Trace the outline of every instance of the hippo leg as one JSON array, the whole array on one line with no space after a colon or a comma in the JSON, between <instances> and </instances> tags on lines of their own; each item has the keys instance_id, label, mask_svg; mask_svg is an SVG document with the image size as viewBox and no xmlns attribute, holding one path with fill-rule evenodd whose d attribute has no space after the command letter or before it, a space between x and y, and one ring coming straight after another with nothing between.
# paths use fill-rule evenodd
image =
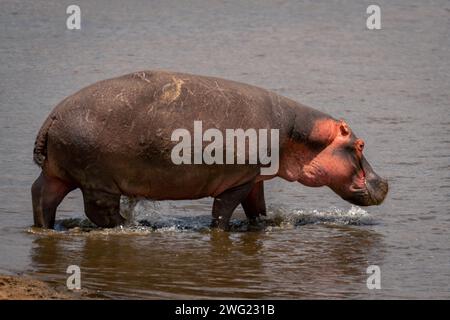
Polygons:
<instances>
[{"instance_id":1,"label":"hippo leg","mask_svg":"<svg viewBox=\"0 0 450 320\"><path fill-rule=\"evenodd\" d=\"M254 185L253 181L230 189L225 191L216 197L215 197L213 205L212 214L213 219L211 225L212 228L218 227L223 230L229 230L229 222L233 212L235 209L248 194Z\"/></svg>"},{"instance_id":2,"label":"hippo leg","mask_svg":"<svg viewBox=\"0 0 450 320\"><path fill-rule=\"evenodd\" d=\"M124 224L125 220L120 214L120 194L113 194L102 191L89 189L84 189L82 190L84 202L85 212L88 218L95 224L100 227L109 228Z\"/></svg>"},{"instance_id":3,"label":"hippo leg","mask_svg":"<svg viewBox=\"0 0 450 320\"><path fill-rule=\"evenodd\" d=\"M253 187L245 199L241 203L241 204L248 219L250 224L253 225L257 224L257 218L261 215L266 216L266 207L264 195L264 186L263 181L258 181Z\"/></svg>"},{"instance_id":4,"label":"hippo leg","mask_svg":"<svg viewBox=\"0 0 450 320\"><path fill-rule=\"evenodd\" d=\"M57 178L51 177L42 173L34 182L31 189L34 221L34 226L44 228L54 228L56 209L66 195L71 191L75 189L75 187Z\"/></svg>"}]
</instances>

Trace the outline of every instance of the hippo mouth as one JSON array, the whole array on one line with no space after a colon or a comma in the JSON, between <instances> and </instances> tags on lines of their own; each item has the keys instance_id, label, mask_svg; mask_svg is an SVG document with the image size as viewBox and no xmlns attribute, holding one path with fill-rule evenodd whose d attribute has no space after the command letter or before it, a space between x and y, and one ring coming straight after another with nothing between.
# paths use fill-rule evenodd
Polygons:
<instances>
[{"instance_id":1,"label":"hippo mouth","mask_svg":"<svg viewBox=\"0 0 450 320\"><path fill-rule=\"evenodd\" d=\"M349 202L360 206L364 206L379 205L383 202L387 194L388 190L388 184L386 180L378 176L372 169L366 160L363 158L361 162L361 168L362 176L357 179L349 188L350 196L343 199Z\"/></svg>"},{"instance_id":2,"label":"hippo mouth","mask_svg":"<svg viewBox=\"0 0 450 320\"><path fill-rule=\"evenodd\" d=\"M380 178L380 181L372 181L368 182L367 179L363 179L364 187L360 187L353 184L350 188L351 196L343 199L353 204L361 206L365 206L380 205L384 200L388 190L388 185L385 180Z\"/></svg>"}]
</instances>

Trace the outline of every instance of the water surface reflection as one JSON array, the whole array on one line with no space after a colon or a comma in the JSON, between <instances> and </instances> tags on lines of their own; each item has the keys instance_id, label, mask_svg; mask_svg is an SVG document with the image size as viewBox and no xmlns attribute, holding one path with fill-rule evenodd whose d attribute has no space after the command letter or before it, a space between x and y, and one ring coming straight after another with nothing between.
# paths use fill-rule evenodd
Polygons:
<instances>
[{"instance_id":1,"label":"water surface reflection","mask_svg":"<svg viewBox=\"0 0 450 320\"><path fill-rule=\"evenodd\" d=\"M65 284L67 266L74 264L81 266L83 287L100 297L175 298L265 298L282 297L286 298L345 297L367 294L365 270L370 263L381 264L383 257L383 238L368 227L350 226L306 225L301 227L283 228L270 231L245 232L195 231L153 231L143 235L121 233L105 235L94 231L73 236L63 232L46 235L36 235L31 251L32 271L57 285Z\"/></svg>"}]
</instances>

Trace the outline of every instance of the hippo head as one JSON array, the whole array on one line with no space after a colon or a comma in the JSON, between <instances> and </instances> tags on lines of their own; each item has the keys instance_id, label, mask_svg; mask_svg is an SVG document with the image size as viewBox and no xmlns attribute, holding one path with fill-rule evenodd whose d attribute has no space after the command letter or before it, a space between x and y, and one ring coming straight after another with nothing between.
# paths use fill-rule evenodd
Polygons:
<instances>
[{"instance_id":1,"label":"hippo head","mask_svg":"<svg viewBox=\"0 0 450 320\"><path fill-rule=\"evenodd\" d=\"M328 186L345 200L360 206L378 205L382 203L388 191L388 185L387 181L376 174L364 156L363 152L365 144L362 139L357 138L345 122L342 121L337 124L338 128L335 137L327 147L313 160L314 166L318 167L326 176L326 185Z\"/></svg>"},{"instance_id":2,"label":"hippo head","mask_svg":"<svg viewBox=\"0 0 450 320\"><path fill-rule=\"evenodd\" d=\"M345 200L351 203L362 206L378 205L382 203L388 191L388 182L376 174L363 155L364 143L362 139L357 138L345 122L332 119L316 122L303 144L295 143L295 149L290 149L292 155L292 150L297 155L295 159L290 158L290 165L294 159L297 169L294 176L288 171L293 179L305 185L313 187L327 186Z\"/></svg>"}]
</instances>

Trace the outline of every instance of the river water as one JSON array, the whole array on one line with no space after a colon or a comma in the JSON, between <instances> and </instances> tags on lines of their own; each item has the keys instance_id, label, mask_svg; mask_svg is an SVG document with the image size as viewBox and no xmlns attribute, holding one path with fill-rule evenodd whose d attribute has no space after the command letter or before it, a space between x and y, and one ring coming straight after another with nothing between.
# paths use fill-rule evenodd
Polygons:
<instances>
[{"instance_id":1,"label":"river water","mask_svg":"<svg viewBox=\"0 0 450 320\"><path fill-rule=\"evenodd\" d=\"M86 1L76 0L82 11L82 30L66 30L66 1L31 1L1 0L0 8L0 273L30 274L64 290L69 264L81 267L83 294L89 297L114 298L391 298L450 298L450 105L450 3L446 1L376 1L381 7L382 29L373 31L365 28L367 1L214 1ZM366 156L376 171L389 179L390 193L381 207L354 208L326 188L313 189L279 180L266 182L266 196L269 209L268 221L262 231L247 233L241 208L234 214L232 233L211 231L208 227L212 199L175 202L140 202L134 211L135 225L111 230L92 229L85 220L80 192L72 192L59 208L57 232L32 229L30 187L40 170L32 162L32 150L36 133L53 106L66 96L95 81L143 69L163 69L223 77L261 86L346 120L357 134L366 140ZM378 265L381 271L381 289L369 290L366 285L369 265Z\"/></svg>"}]
</instances>

